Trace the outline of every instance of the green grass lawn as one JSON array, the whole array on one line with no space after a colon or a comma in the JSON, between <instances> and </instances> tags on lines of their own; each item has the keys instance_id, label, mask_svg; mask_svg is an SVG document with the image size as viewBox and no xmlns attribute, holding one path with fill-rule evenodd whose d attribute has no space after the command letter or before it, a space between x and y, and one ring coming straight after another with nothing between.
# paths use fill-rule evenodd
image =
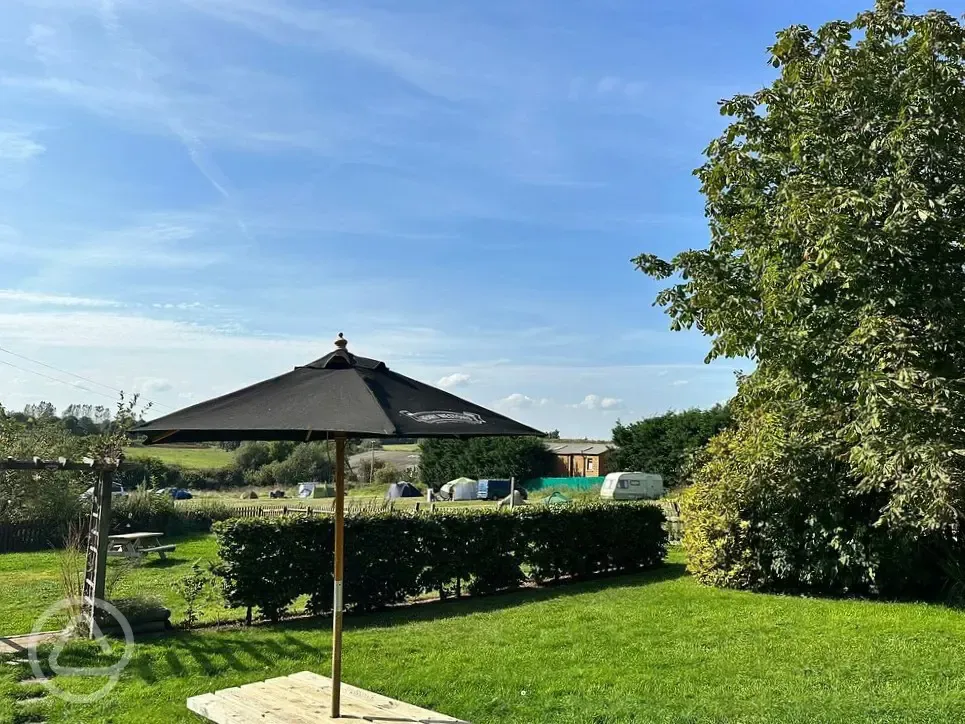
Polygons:
<instances>
[{"instance_id":1,"label":"green grass lawn","mask_svg":"<svg viewBox=\"0 0 965 724\"><path fill-rule=\"evenodd\" d=\"M125 456L132 460L143 458L155 458L169 464L175 464L187 469L207 470L224 468L232 462L234 453L214 447L166 446L161 445L148 447L138 446L125 448Z\"/></svg>"},{"instance_id":2,"label":"green grass lawn","mask_svg":"<svg viewBox=\"0 0 965 724\"><path fill-rule=\"evenodd\" d=\"M678 551L664 569L641 574L457 602L435 603L346 619L344 674L345 681L477 723L769 722L960 722L965 708L965 615L941 606L795 598L716 590L699 586L685 574ZM54 700L38 710L47 721L98 724L201 722L183 706L190 695L304 670L329 672L330 621L315 619L271 625L189 631L141 642L118 687L107 698L92 705L68 707ZM90 645L81 641L60 658L70 665L93 661ZM62 686L84 690L92 681L59 677ZM0 722L13 704L0 702Z\"/></svg>"},{"instance_id":3,"label":"green grass lawn","mask_svg":"<svg viewBox=\"0 0 965 724\"><path fill-rule=\"evenodd\" d=\"M420 449L418 443L411 443L407 444L383 444L382 449L386 451L405 452L418 452Z\"/></svg>"},{"instance_id":4,"label":"green grass lawn","mask_svg":"<svg viewBox=\"0 0 965 724\"><path fill-rule=\"evenodd\" d=\"M0 637L30 632L38 616L52 604L63 597L57 551L0 554ZM124 598L138 594L156 597L172 611L172 621L178 623L184 616L184 602L173 588L173 583L188 574L194 561L200 561L204 564L217 560L215 537L209 533L164 540L178 545L165 562L152 555L143 564L127 567L117 558L109 559L108 581L117 575L110 572L122 568L125 572L119 577L112 593L112 598ZM218 602L208 600L202 606L202 620L210 622L237 620L243 612L227 610Z\"/></svg>"}]
</instances>

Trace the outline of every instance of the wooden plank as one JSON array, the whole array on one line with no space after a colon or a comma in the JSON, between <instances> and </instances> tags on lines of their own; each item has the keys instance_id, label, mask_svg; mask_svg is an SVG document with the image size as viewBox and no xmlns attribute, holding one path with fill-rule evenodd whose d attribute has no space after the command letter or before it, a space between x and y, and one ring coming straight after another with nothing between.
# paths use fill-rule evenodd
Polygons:
<instances>
[{"instance_id":1,"label":"wooden plank","mask_svg":"<svg viewBox=\"0 0 965 724\"><path fill-rule=\"evenodd\" d=\"M297 696L298 691L274 684L275 679L239 687L246 697L250 697L253 701L263 702L269 711L273 710L291 717L291 722L306 722L310 724L316 724L329 718L329 701L321 699L313 699L303 696Z\"/></svg>"},{"instance_id":2,"label":"wooden plank","mask_svg":"<svg viewBox=\"0 0 965 724\"><path fill-rule=\"evenodd\" d=\"M370 705L382 712L388 712L408 716L418 721L422 721L443 724L469 724L462 720L425 709L347 684L341 683L343 698L350 699ZM322 689L331 689L331 680L327 678L311 672L303 671L285 678Z\"/></svg>"},{"instance_id":3,"label":"wooden plank","mask_svg":"<svg viewBox=\"0 0 965 724\"><path fill-rule=\"evenodd\" d=\"M314 711L325 721L339 721L330 719L330 699L331 687L316 687L306 682L295 682L284 677L263 682L266 692L271 692L271 696L289 699L295 696L298 706ZM421 721L405 715L384 710L346 695L340 700L341 718L358 718L368 722L379 722L385 724L410 724Z\"/></svg>"},{"instance_id":4,"label":"wooden plank","mask_svg":"<svg viewBox=\"0 0 965 724\"><path fill-rule=\"evenodd\" d=\"M252 722L267 721L259 718L246 707L238 705L232 701L222 698L216 694L206 694L189 698L186 705L189 710L218 724L252 724ZM278 724L276 721L271 724Z\"/></svg>"},{"instance_id":5,"label":"wooden plank","mask_svg":"<svg viewBox=\"0 0 965 724\"><path fill-rule=\"evenodd\" d=\"M218 698L248 710L253 717L247 721L257 721L266 724L318 724L319 719L306 713L300 713L296 710L292 711L287 710L281 703L268 700L251 690L245 691L238 687L217 692Z\"/></svg>"}]
</instances>

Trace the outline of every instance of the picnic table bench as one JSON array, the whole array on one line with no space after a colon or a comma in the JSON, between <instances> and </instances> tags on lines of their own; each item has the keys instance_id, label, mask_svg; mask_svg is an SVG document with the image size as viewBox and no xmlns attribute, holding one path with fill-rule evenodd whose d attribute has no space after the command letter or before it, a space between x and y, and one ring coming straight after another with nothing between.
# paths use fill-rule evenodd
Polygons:
<instances>
[{"instance_id":1,"label":"picnic table bench","mask_svg":"<svg viewBox=\"0 0 965 724\"><path fill-rule=\"evenodd\" d=\"M464 721L342 683L342 716L337 719L330 718L331 679L309 672L299 673L192 697L186 701L190 710L218 724L325 724L343 722L398 724L469 724Z\"/></svg>"},{"instance_id":2,"label":"picnic table bench","mask_svg":"<svg viewBox=\"0 0 965 724\"><path fill-rule=\"evenodd\" d=\"M161 560L166 560L166 552L173 552L177 547L173 544L162 544L159 540L163 537L163 533L151 532L138 532L134 533L122 534L109 536L109 546L107 555L113 557L122 557L135 560L140 560L150 553L157 553Z\"/></svg>"}]
</instances>

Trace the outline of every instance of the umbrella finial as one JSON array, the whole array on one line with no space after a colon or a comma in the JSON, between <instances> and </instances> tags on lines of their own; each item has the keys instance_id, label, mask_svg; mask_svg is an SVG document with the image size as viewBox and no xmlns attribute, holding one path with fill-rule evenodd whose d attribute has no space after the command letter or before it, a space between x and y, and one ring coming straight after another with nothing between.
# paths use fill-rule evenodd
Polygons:
<instances>
[{"instance_id":1,"label":"umbrella finial","mask_svg":"<svg viewBox=\"0 0 965 724\"><path fill-rule=\"evenodd\" d=\"M344 338L343 333L339 331L338 338L334 341L335 346L339 349L343 349L343 350L347 348L348 340Z\"/></svg>"}]
</instances>

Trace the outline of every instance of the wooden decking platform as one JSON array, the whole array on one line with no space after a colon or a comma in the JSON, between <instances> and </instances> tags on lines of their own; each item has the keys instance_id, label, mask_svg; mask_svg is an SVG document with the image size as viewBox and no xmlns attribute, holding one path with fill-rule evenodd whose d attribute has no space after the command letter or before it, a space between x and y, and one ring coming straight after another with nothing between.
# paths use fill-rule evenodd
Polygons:
<instances>
[{"instance_id":1,"label":"wooden decking platform","mask_svg":"<svg viewBox=\"0 0 965 724\"><path fill-rule=\"evenodd\" d=\"M346 684L341 684L341 715L337 720L330 717L331 679L309 672L302 672L291 675L188 698L187 705L190 710L218 724L329 724L341 722L371 722L375 724L469 724L461 720L427 710Z\"/></svg>"}]
</instances>

